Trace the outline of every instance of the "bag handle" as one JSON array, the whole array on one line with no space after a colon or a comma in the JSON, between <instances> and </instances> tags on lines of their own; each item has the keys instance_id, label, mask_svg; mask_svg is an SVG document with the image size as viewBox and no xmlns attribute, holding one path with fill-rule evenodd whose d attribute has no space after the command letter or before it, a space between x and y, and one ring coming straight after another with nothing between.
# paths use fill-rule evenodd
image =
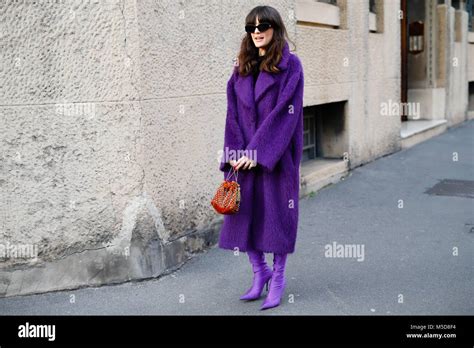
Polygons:
<instances>
[{"instance_id":1,"label":"bag handle","mask_svg":"<svg viewBox=\"0 0 474 348\"><path fill-rule=\"evenodd\" d=\"M228 173L226 177L226 181L228 181L231 176L232 178L232 173L235 177L237 183L238 177L238 170L237 172L233 166L231 166L232 168Z\"/></svg>"}]
</instances>

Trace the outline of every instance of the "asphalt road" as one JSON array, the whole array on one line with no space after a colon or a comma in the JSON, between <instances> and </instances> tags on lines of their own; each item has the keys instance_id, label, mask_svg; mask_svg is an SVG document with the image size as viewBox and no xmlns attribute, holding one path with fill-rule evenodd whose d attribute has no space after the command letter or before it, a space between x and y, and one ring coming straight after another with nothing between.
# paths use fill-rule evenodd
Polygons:
<instances>
[{"instance_id":1,"label":"asphalt road","mask_svg":"<svg viewBox=\"0 0 474 348\"><path fill-rule=\"evenodd\" d=\"M262 300L244 303L237 298L250 286L251 270L245 253L236 256L230 251L214 248L194 258L173 274L156 279L110 286L0 299L0 315L31 315L106 314L110 315L193 314L225 315L242 314L331 315L358 314L367 315L402 314L431 315L474 314L474 227L474 197L470 195L467 183L458 187L458 196L429 194L425 192L443 179L474 181L474 121L470 121L416 146L379 159L356 169L344 180L302 200L300 206L300 217L296 252L288 256L287 273L288 284L282 306L265 311L259 311ZM346 253L341 257L326 257L327 246L336 245L354 245L361 253L358 258ZM458 161L453 161L453 152L458 153ZM399 200L403 200L403 208L399 208Z\"/></svg>"}]
</instances>

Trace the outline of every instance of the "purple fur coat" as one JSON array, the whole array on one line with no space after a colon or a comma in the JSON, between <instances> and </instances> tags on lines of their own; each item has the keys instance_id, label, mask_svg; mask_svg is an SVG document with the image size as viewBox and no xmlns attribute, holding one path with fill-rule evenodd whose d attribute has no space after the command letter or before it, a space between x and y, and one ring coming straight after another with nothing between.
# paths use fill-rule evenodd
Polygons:
<instances>
[{"instance_id":1,"label":"purple fur coat","mask_svg":"<svg viewBox=\"0 0 474 348\"><path fill-rule=\"evenodd\" d=\"M238 249L242 251L256 250L268 253L294 253L298 222L299 179L299 166L302 154L303 140L303 92L304 88L303 69L300 59L289 51L289 44L285 42L282 58L277 66L281 71L277 73L260 72L254 90L252 86L254 77L250 74L245 77L240 76L236 66L227 84L227 111L224 142L224 151L220 166L225 176L231 167L228 160L238 160L243 154L257 161L257 166L249 170L239 169L237 182L241 185L241 198L240 211L233 215L225 215L219 239L219 247L225 249Z\"/></svg>"}]
</instances>

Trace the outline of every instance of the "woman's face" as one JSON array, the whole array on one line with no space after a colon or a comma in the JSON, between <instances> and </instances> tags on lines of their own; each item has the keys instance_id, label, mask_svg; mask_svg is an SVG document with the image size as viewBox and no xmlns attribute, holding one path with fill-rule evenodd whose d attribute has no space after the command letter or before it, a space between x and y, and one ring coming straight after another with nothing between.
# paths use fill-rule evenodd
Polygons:
<instances>
[{"instance_id":1,"label":"woman's face","mask_svg":"<svg viewBox=\"0 0 474 348\"><path fill-rule=\"evenodd\" d=\"M271 42L273 34L274 29L270 28L264 32L260 32L257 27L254 32L251 35L254 43L257 48L264 47L268 45ZM259 25L260 23L258 18L257 17L255 25Z\"/></svg>"}]
</instances>

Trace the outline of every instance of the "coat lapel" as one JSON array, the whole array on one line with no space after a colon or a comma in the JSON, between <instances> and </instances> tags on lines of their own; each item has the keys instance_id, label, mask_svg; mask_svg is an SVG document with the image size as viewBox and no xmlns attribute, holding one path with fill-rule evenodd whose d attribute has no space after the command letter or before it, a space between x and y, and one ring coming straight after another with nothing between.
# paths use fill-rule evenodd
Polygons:
<instances>
[{"instance_id":1,"label":"coat lapel","mask_svg":"<svg viewBox=\"0 0 474 348\"><path fill-rule=\"evenodd\" d=\"M272 88L275 83L276 83L277 79L273 73L269 73L265 71L261 71L258 77L255 87L255 103L258 103L264 94Z\"/></svg>"},{"instance_id":2,"label":"coat lapel","mask_svg":"<svg viewBox=\"0 0 474 348\"><path fill-rule=\"evenodd\" d=\"M235 83L235 92L240 101L247 107L251 109L253 108L255 103L254 100L254 91L252 87L253 85L253 78L252 74L245 76L239 76Z\"/></svg>"},{"instance_id":3,"label":"coat lapel","mask_svg":"<svg viewBox=\"0 0 474 348\"><path fill-rule=\"evenodd\" d=\"M239 76L235 84L236 94L240 101L249 108L253 109L255 106L262 98L273 86L278 81L279 73L270 73L265 71L261 71L255 85L255 92L253 88L254 82L254 78L252 74L245 76ZM285 43L282 53L282 58L276 66L282 71L287 70L290 54L288 42Z\"/></svg>"}]
</instances>

